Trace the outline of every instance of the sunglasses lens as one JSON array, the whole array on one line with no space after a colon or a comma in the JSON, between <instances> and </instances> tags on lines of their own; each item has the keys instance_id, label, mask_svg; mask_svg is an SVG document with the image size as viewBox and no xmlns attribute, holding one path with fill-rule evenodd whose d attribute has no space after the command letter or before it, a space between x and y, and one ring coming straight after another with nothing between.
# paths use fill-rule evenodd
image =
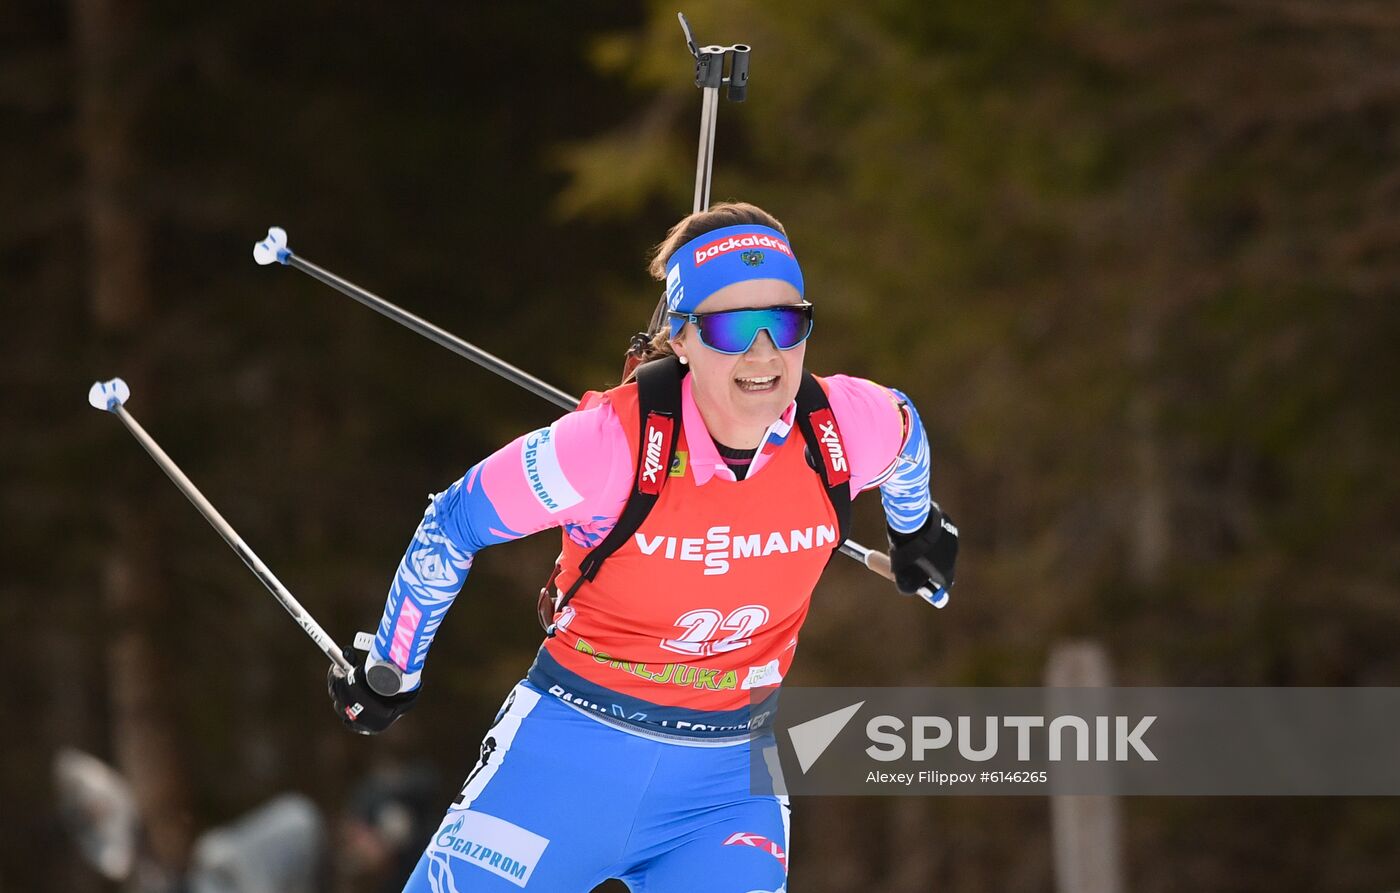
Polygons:
<instances>
[{"instance_id":1,"label":"sunglasses lens","mask_svg":"<svg viewBox=\"0 0 1400 893\"><path fill-rule=\"evenodd\" d=\"M777 347L784 350L791 349L804 341L810 333L812 326L811 307L774 307L770 308L713 313L701 317L699 328L702 341L713 350L733 354L744 353L750 348L760 329L766 329Z\"/></svg>"},{"instance_id":2,"label":"sunglasses lens","mask_svg":"<svg viewBox=\"0 0 1400 893\"><path fill-rule=\"evenodd\" d=\"M776 346L784 350L791 349L804 341L810 333L812 326L811 308L793 308L774 308L770 311L774 318L767 324L767 328Z\"/></svg>"},{"instance_id":3,"label":"sunglasses lens","mask_svg":"<svg viewBox=\"0 0 1400 893\"><path fill-rule=\"evenodd\" d=\"M703 342L712 349L726 353L744 353L753 342L761 322L752 315L755 311L720 312L702 317L699 326L700 334Z\"/></svg>"}]
</instances>

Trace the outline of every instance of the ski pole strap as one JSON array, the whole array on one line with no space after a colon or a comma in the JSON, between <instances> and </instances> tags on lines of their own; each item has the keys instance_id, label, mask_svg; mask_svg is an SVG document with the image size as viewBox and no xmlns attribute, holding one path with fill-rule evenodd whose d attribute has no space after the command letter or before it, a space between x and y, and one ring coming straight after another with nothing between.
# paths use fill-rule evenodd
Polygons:
<instances>
[{"instance_id":1,"label":"ski pole strap","mask_svg":"<svg viewBox=\"0 0 1400 893\"><path fill-rule=\"evenodd\" d=\"M807 460L821 477L838 522L838 545L846 540L850 525L851 505L849 460L837 424L824 388L812 373L804 371L797 397L798 424L807 445Z\"/></svg>"},{"instance_id":2,"label":"ski pole strap","mask_svg":"<svg viewBox=\"0 0 1400 893\"><path fill-rule=\"evenodd\" d=\"M674 355L643 364L636 369L640 431L636 472L632 492L613 529L580 563L578 577L563 594L555 606L555 613L563 610L585 581L593 580L606 559L625 543L641 525L658 500L675 458L680 414L680 383L685 370ZM546 629L547 636L553 636L555 627L551 623Z\"/></svg>"}]
</instances>

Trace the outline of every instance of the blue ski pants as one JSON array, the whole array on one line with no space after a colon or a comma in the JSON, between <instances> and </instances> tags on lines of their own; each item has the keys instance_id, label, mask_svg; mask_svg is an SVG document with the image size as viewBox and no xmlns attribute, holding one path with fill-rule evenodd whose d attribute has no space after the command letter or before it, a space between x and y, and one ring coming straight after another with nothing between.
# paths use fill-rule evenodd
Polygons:
<instances>
[{"instance_id":1,"label":"blue ski pants","mask_svg":"<svg viewBox=\"0 0 1400 893\"><path fill-rule=\"evenodd\" d=\"M635 893L781 893L786 886L789 815L786 797L750 794L750 742L720 746L694 746L637 735L586 715L524 681L514 687L482 743L479 760L407 882L404 893L456 893L527 890L586 893L608 878L620 878Z\"/></svg>"}]
</instances>

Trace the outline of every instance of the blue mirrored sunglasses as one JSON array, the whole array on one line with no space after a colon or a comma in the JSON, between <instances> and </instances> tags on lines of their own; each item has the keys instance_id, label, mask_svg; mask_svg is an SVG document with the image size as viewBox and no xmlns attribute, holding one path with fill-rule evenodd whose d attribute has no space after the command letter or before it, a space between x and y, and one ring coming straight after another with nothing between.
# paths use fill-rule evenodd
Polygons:
<instances>
[{"instance_id":1,"label":"blue mirrored sunglasses","mask_svg":"<svg viewBox=\"0 0 1400 893\"><path fill-rule=\"evenodd\" d=\"M760 330L766 330L777 349L789 350L803 343L810 335L813 328L812 303L804 302L800 304L689 314L672 311L667 315L694 324L703 344L716 352L733 355L745 353L750 349Z\"/></svg>"}]
</instances>

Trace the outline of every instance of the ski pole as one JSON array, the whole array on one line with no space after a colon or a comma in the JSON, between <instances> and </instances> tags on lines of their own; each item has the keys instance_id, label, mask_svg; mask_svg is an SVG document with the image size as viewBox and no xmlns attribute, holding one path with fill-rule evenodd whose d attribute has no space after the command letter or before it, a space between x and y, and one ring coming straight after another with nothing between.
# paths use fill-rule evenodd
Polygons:
<instances>
[{"instance_id":1,"label":"ski pole","mask_svg":"<svg viewBox=\"0 0 1400 893\"><path fill-rule=\"evenodd\" d=\"M739 44L726 47L714 45L698 47L684 13L677 13L688 47L696 62L695 83L702 91L701 123L697 155L696 182L692 212L697 213L709 207L712 177L714 147L720 87L727 84L727 98L734 102L744 102L746 95L751 46ZM725 61L729 60L730 76L724 77Z\"/></svg>"},{"instance_id":2,"label":"ski pole","mask_svg":"<svg viewBox=\"0 0 1400 893\"><path fill-rule=\"evenodd\" d=\"M259 266L276 262L294 267L434 342L526 389L566 410L574 410L578 404L577 399L501 359L465 341L412 313L370 292L291 252L287 247L287 234L281 227L270 227L267 238L253 246L253 255Z\"/></svg>"},{"instance_id":3,"label":"ski pole","mask_svg":"<svg viewBox=\"0 0 1400 893\"><path fill-rule=\"evenodd\" d=\"M335 642L294 597L156 442L124 407L130 396L129 387L120 377L104 382L94 382L87 397L92 407L115 414L130 432L195 507L216 530L343 675L349 675L353 669Z\"/></svg>"},{"instance_id":4,"label":"ski pole","mask_svg":"<svg viewBox=\"0 0 1400 893\"><path fill-rule=\"evenodd\" d=\"M268 237L254 246L252 255L259 265L269 265L275 262L301 270L372 309L468 359L516 383L567 411L577 408L579 400L483 350L403 309L381 297L296 255L289 249L285 230L273 226L268 233ZM887 555L847 540L839 550L889 581L895 580ZM925 587L918 594L935 607L942 607L947 601L946 591L933 592Z\"/></svg>"},{"instance_id":5,"label":"ski pole","mask_svg":"<svg viewBox=\"0 0 1400 893\"><path fill-rule=\"evenodd\" d=\"M746 44L698 46L685 15L678 11L677 15L684 35L687 48L695 61L695 85L702 90L701 116L697 154L696 177L692 214L709 209L711 191L714 149L720 86L727 86L726 97L733 102L744 102L747 95L751 47ZM667 303L664 293L655 307L643 340L650 340L661 328L666 320ZM726 77L724 73L727 59L731 73Z\"/></svg>"},{"instance_id":6,"label":"ski pole","mask_svg":"<svg viewBox=\"0 0 1400 893\"><path fill-rule=\"evenodd\" d=\"M689 50L696 62L695 85L702 90L701 120L697 156L696 181L692 213L698 213L709 207L720 86L727 86L726 96L730 101L741 102L746 100L751 47L742 43L726 47L715 45L698 47L685 14L678 12L677 16ZM895 581L887 555L847 540L839 547L842 552L888 580ZM948 594L942 586L934 592L925 587L917 593L930 604L940 609L947 604ZM665 301L664 296L655 310L647 335L655 335L665 317ZM728 78L724 74L727 59L730 72Z\"/></svg>"},{"instance_id":7,"label":"ski pole","mask_svg":"<svg viewBox=\"0 0 1400 893\"><path fill-rule=\"evenodd\" d=\"M839 547L841 552L865 565L870 570L892 582L896 580L890 565L890 560L887 554L866 548L850 540L845 540ZM941 586L932 591L927 587L922 587L915 593L935 608L944 608L948 601L948 590Z\"/></svg>"}]
</instances>

